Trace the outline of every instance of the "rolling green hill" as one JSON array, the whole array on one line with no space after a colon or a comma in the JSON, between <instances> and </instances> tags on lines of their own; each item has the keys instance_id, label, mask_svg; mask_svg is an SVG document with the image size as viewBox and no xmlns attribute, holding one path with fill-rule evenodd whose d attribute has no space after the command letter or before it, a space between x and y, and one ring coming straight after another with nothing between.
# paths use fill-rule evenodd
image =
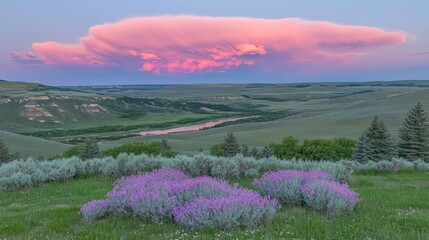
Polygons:
<instances>
[{"instance_id":1,"label":"rolling green hill","mask_svg":"<svg viewBox=\"0 0 429 240\"><path fill-rule=\"evenodd\" d=\"M56 142L28 136L25 136L8 132L2 131L0 129L0 139L6 144L9 149L11 153L19 153L21 157L26 157L30 156L34 157L51 155L60 154L66 150L71 145L68 145Z\"/></svg>"},{"instance_id":2,"label":"rolling green hill","mask_svg":"<svg viewBox=\"0 0 429 240\"><path fill-rule=\"evenodd\" d=\"M374 115L379 115L386 123L393 136L397 135L401 122L411 107L420 101L429 111L429 81L407 81L346 83L246 84L143 85L131 86L107 86L60 88L28 83L0 82L0 113L0 129L8 132L32 134L42 131L63 130L72 130L81 134L71 136L72 132L64 132L65 136L53 137L48 134L37 134L51 141L72 142L89 136L98 137L102 143L100 147L104 148L134 141L149 141L167 139L175 149L181 152L198 151L201 147L207 151L212 144L220 142L228 131L235 132L240 141L251 146L262 146L281 139L290 134L302 139L345 137L357 138L368 125ZM274 121L243 123L197 131L155 136L131 136L151 125L156 128L170 128L221 117L239 115L262 115L267 116L280 112L292 113Z\"/></svg>"}]
</instances>

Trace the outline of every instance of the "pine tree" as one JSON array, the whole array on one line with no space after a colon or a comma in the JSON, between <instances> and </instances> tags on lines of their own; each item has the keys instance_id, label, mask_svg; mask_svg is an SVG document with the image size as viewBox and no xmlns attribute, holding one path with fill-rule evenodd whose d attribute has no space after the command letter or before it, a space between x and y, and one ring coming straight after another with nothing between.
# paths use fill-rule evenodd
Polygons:
<instances>
[{"instance_id":1,"label":"pine tree","mask_svg":"<svg viewBox=\"0 0 429 240\"><path fill-rule=\"evenodd\" d=\"M0 140L0 165L1 163L5 163L9 161L10 161L10 156L8 147L6 146L4 142Z\"/></svg>"},{"instance_id":2,"label":"pine tree","mask_svg":"<svg viewBox=\"0 0 429 240\"><path fill-rule=\"evenodd\" d=\"M249 148L247 144L242 144L241 154L245 157L248 157L250 155L249 152Z\"/></svg>"},{"instance_id":3,"label":"pine tree","mask_svg":"<svg viewBox=\"0 0 429 240\"><path fill-rule=\"evenodd\" d=\"M363 163L369 161L368 152L369 154L369 147L368 149L369 144L369 140L367 136L368 134L368 130L365 130L361 135L359 139L352 157L355 161Z\"/></svg>"},{"instance_id":4,"label":"pine tree","mask_svg":"<svg viewBox=\"0 0 429 240\"><path fill-rule=\"evenodd\" d=\"M81 151L80 152L79 157L82 159L88 159L95 158L100 156L100 152L96 141L94 138L88 138L85 143L85 145Z\"/></svg>"},{"instance_id":5,"label":"pine tree","mask_svg":"<svg viewBox=\"0 0 429 240\"><path fill-rule=\"evenodd\" d=\"M172 151L172 149L170 145L167 140L163 139L162 138L160 146L161 150L161 155L165 157L169 157L170 158L176 156L177 154L176 152Z\"/></svg>"},{"instance_id":6,"label":"pine tree","mask_svg":"<svg viewBox=\"0 0 429 240\"><path fill-rule=\"evenodd\" d=\"M403 157L409 160L414 160L421 159L429 162L429 119L428 115L425 111L422 104L418 103L415 107L410 110L408 115L402 124L402 127L399 131L399 136L400 140L398 146L398 153L400 157Z\"/></svg>"},{"instance_id":7,"label":"pine tree","mask_svg":"<svg viewBox=\"0 0 429 240\"><path fill-rule=\"evenodd\" d=\"M252 147L251 151L250 152L250 156L251 156L256 159L259 159L260 157L260 155L258 149L256 147Z\"/></svg>"},{"instance_id":8,"label":"pine tree","mask_svg":"<svg viewBox=\"0 0 429 240\"><path fill-rule=\"evenodd\" d=\"M237 139L232 132L229 132L225 138L224 137L223 149L224 147L225 156L230 157L237 155L239 152L240 154L240 147L238 142Z\"/></svg>"},{"instance_id":9,"label":"pine tree","mask_svg":"<svg viewBox=\"0 0 429 240\"><path fill-rule=\"evenodd\" d=\"M272 156L273 155L272 151L268 146L264 146L264 147L261 153L260 154L260 158L268 158Z\"/></svg>"},{"instance_id":10,"label":"pine tree","mask_svg":"<svg viewBox=\"0 0 429 240\"><path fill-rule=\"evenodd\" d=\"M375 116L371 123L369 128L364 131L361 136L355 150L354 157L355 160L360 162L373 161L390 160L394 155L393 140L386 127L383 121L376 116Z\"/></svg>"}]
</instances>

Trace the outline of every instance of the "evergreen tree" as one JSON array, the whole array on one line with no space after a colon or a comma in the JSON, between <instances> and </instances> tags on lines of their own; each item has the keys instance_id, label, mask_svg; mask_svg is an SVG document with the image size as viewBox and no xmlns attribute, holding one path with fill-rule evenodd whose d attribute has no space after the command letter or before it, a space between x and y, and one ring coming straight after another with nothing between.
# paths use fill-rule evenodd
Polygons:
<instances>
[{"instance_id":1,"label":"evergreen tree","mask_svg":"<svg viewBox=\"0 0 429 240\"><path fill-rule=\"evenodd\" d=\"M371 123L369 128L364 131L361 136L357 145L354 155L354 159L361 162L365 162L370 160L373 161L390 160L394 155L393 140L386 127L383 121L376 116L375 116Z\"/></svg>"},{"instance_id":2,"label":"evergreen tree","mask_svg":"<svg viewBox=\"0 0 429 240\"><path fill-rule=\"evenodd\" d=\"M167 140L163 139L161 141L161 148L163 152L167 152L172 150L170 145L169 144Z\"/></svg>"},{"instance_id":3,"label":"evergreen tree","mask_svg":"<svg viewBox=\"0 0 429 240\"><path fill-rule=\"evenodd\" d=\"M250 156L254 157L255 159L259 159L260 157L259 153L256 147L252 147L251 151L250 152Z\"/></svg>"},{"instance_id":4,"label":"evergreen tree","mask_svg":"<svg viewBox=\"0 0 429 240\"><path fill-rule=\"evenodd\" d=\"M250 155L249 152L249 148L247 144L242 144L242 147L241 152L244 157L248 157Z\"/></svg>"},{"instance_id":5,"label":"evergreen tree","mask_svg":"<svg viewBox=\"0 0 429 240\"><path fill-rule=\"evenodd\" d=\"M368 129L361 134L352 157L354 160L363 163L369 161L368 152L369 154L369 147L368 149L369 144L369 140L367 136L368 134Z\"/></svg>"},{"instance_id":6,"label":"evergreen tree","mask_svg":"<svg viewBox=\"0 0 429 240\"><path fill-rule=\"evenodd\" d=\"M268 158L272 156L273 154L271 150L268 146L264 146L264 147L261 153L260 154L260 158Z\"/></svg>"},{"instance_id":7,"label":"evergreen tree","mask_svg":"<svg viewBox=\"0 0 429 240\"><path fill-rule=\"evenodd\" d=\"M403 157L409 160L414 160L421 159L427 161L429 160L429 118L423 107L419 102L415 107L411 109L408 115L402 124L402 127L399 131L399 136L400 140L398 146L398 153L400 157Z\"/></svg>"},{"instance_id":8,"label":"evergreen tree","mask_svg":"<svg viewBox=\"0 0 429 240\"><path fill-rule=\"evenodd\" d=\"M170 145L167 140L163 139L162 138L160 146L161 150L161 154L162 156L171 158L176 156L177 154L176 152L172 151L172 149Z\"/></svg>"},{"instance_id":9,"label":"evergreen tree","mask_svg":"<svg viewBox=\"0 0 429 240\"><path fill-rule=\"evenodd\" d=\"M98 157L100 156L100 152L96 141L94 138L88 138L85 143L85 145L80 152L79 157L84 160Z\"/></svg>"},{"instance_id":10,"label":"evergreen tree","mask_svg":"<svg viewBox=\"0 0 429 240\"><path fill-rule=\"evenodd\" d=\"M9 150L8 148L3 141L2 142L0 138L0 164L3 163L9 162L11 160L10 157Z\"/></svg>"},{"instance_id":11,"label":"evergreen tree","mask_svg":"<svg viewBox=\"0 0 429 240\"><path fill-rule=\"evenodd\" d=\"M237 139L232 132L229 132L225 138L224 137L223 149L224 147L225 156L227 157L231 157L237 155L239 152L240 154L240 147L238 142Z\"/></svg>"}]
</instances>

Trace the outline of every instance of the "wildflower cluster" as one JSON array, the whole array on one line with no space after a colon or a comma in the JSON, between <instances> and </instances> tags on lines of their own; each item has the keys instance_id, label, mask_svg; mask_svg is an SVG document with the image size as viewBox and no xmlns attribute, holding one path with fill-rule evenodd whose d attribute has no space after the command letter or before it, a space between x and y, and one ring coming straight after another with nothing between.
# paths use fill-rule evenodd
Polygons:
<instances>
[{"instance_id":1,"label":"wildflower cluster","mask_svg":"<svg viewBox=\"0 0 429 240\"><path fill-rule=\"evenodd\" d=\"M252 226L256 226L270 221L277 210L279 206L276 200L261 196L256 192L244 189L236 185L232 186L225 181L205 176L196 178L190 178L181 171L167 168L162 169L127 177L123 177L117 180L112 191L107 194L105 200L108 204L107 212L115 215L132 216L156 222L174 221L187 227L213 227L230 228ZM98 214L98 201L93 201L82 206L81 212L85 220L90 221L98 218L103 215Z\"/></svg>"},{"instance_id":2,"label":"wildflower cluster","mask_svg":"<svg viewBox=\"0 0 429 240\"><path fill-rule=\"evenodd\" d=\"M323 172L305 172L293 170L283 170L275 172L266 172L261 179L254 179L253 184L259 193L264 196L269 196L278 200L282 203L289 204L294 204L298 205L305 204L319 211L327 212L328 215L334 215L338 213L352 211L359 200L358 194L349 188L347 183L342 184L333 180L333 175Z\"/></svg>"}]
</instances>

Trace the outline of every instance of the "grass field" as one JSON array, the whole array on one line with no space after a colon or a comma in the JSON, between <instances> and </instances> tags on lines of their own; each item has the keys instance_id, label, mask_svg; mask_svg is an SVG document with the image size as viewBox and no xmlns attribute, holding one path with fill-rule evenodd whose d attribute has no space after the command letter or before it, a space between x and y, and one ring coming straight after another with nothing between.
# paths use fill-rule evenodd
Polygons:
<instances>
[{"instance_id":1,"label":"grass field","mask_svg":"<svg viewBox=\"0 0 429 240\"><path fill-rule=\"evenodd\" d=\"M422 173L406 173L379 175L354 175L350 182L351 187L358 191L362 200L352 213L328 219L323 215L304 207L283 206L270 225L257 228L228 231L224 231L217 229L188 230L170 223L160 225L131 218L119 218L112 216L86 225L78 215L80 205L91 199L101 199L112 187L113 181L100 177L83 178L62 183L51 183L38 187L12 192L0 192L0 238L13 239L147 239L417 239L429 239L429 172ZM250 187L250 179L238 181L242 186Z\"/></svg>"},{"instance_id":2,"label":"grass field","mask_svg":"<svg viewBox=\"0 0 429 240\"><path fill-rule=\"evenodd\" d=\"M38 138L27 136L20 135L8 132L2 131L0 129L0 138L9 148L11 153L19 153L21 157L25 157L32 156L32 157L45 156L59 154L63 152L71 146L69 145L53 141L50 141Z\"/></svg>"}]
</instances>

